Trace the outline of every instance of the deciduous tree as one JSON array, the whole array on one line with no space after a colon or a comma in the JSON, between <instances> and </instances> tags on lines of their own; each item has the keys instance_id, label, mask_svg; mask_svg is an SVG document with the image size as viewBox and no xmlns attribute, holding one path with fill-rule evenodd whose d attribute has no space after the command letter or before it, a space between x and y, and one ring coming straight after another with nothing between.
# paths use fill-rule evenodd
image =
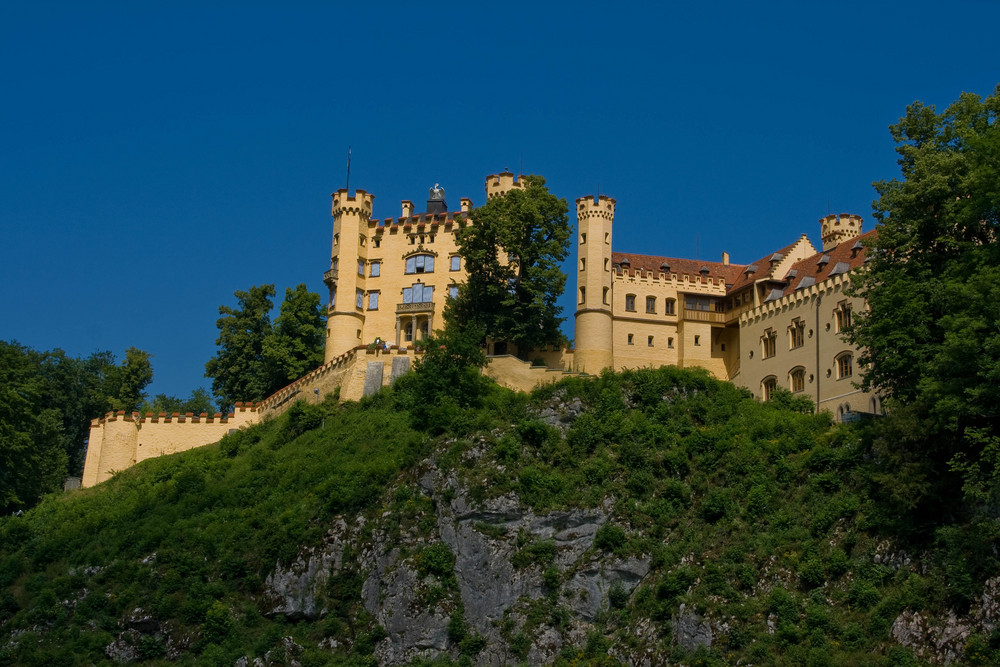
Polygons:
<instances>
[{"instance_id":1,"label":"deciduous tree","mask_svg":"<svg viewBox=\"0 0 1000 667\"><path fill-rule=\"evenodd\" d=\"M863 385L886 395L895 412L885 450L928 482L922 486L930 497L948 493L935 483L954 484L942 471L949 469L961 474L969 497L997 499L1000 477L1000 237L1000 86L986 99L965 93L941 114L916 101L892 129L903 178L874 183L880 198L873 205L880 226L865 269L854 280L856 292L866 299L870 310L856 318L849 337L862 348Z\"/></svg>"},{"instance_id":2,"label":"deciduous tree","mask_svg":"<svg viewBox=\"0 0 1000 667\"><path fill-rule=\"evenodd\" d=\"M532 349L561 339L559 309L556 302L564 289L566 277L559 266L568 254L570 234L566 201L550 194L541 176L524 176L524 188L516 188L499 197L492 198L470 213L471 222L458 232L457 239L468 276L457 297L447 306L446 317L457 322L482 328L488 337L513 343L522 357Z\"/></svg>"}]
</instances>

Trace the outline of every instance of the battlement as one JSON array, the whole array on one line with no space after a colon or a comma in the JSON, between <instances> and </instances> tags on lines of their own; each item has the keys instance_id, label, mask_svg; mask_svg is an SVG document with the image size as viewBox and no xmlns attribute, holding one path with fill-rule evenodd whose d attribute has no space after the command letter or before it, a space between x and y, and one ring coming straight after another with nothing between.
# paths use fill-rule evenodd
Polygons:
<instances>
[{"instance_id":1,"label":"battlement","mask_svg":"<svg viewBox=\"0 0 1000 667\"><path fill-rule=\"evenodd\" d=\"M576 199L578 219L589 218L604 218L609 220L613 220L615 212L616 200L605 195L601 195L595 198L591 196L584 197Z\"/></svg>"},{"instance_id":2,"label":"battlement","mask_svg":"<svg viewBox=\"0 0 1000 667\"><path fill-rule=\"evenodd\" d=\"M524 189L524 183L523 175L516 178L513 173L506 171L499 174L494 174L487 176L485 183L486 194L488 199L505 194L514 189Z\"/></svg>"},{"instance_id":3,"label":"battlement","mask_svg":"<svg viewBox=\"0 0 1000 667\"><path fill-rule=\"evenodd\" d=\"M840 214L831 214L819 219L821 227L821 239L823 252L830 249L851 238L861 235L863 222L863 218L858 215L844 213Z\"/></svg>"},{"instance_id":4,"label":"battlement","mask_svg":"<svg viewBox=\"0 0 1000 667\"><path fill-rule=\"evenodd\" d=\"M343 214L353 214L358 215L364 220L368 220L371 216L373 212L373 206L374 196L361 189L357 189L354 196L350 196L348 189L341 189L332 194L332 206L331 213L334 218L336 218Z\"/></svg>"},{"instance_id":5,"label":"battlement","mask_svg":"<svg viewBox=\"0 0 1000 667\"><path fill-rule=\"evenodd\" d=\"M128 412L121 410L108 412L102 417L91 420L91 426L95 427L110 422L121 421L125 422L144 423L227 423L230 419L235 419L238 413L257 413L263 409L264 403L242 402L236 402L233 411L225 415L217 412L211 415L205 412L196 415L192 412L182 413L175 412L171 413L162 412L158 413L147 412L144 415L138 411Z\"/></svg>"}]
</instances>

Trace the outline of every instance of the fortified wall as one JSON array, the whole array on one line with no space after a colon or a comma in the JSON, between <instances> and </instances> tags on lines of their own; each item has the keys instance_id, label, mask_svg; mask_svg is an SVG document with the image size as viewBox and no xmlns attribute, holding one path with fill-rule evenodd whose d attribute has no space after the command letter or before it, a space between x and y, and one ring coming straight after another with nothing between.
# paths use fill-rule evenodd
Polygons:
<instances>
[{"instance_id":1,"label":"fortified wall","mask_svg":"<svg viewBox=\"0 0 1000 667\"><path fill-rule=\"evenodd\" d=\"M216 442L228 433L280 415L299 399L313 404L322 402L328 394L339 392L340 400L358 400L394 383L396 379L410 370L418 353L414 348L393 347L384 350L359 347L340 355L258 403L237 403L234 412L226 415L165 414L112 412L91 422L90 435L81 487L93 486L146 459L188 450ZM558 381L571 372L560 369L571 367L572 351L551 348L537 354L550 366L536 366L509 355L491 357L485 373L510 389L528 391L540 385Z\"/></svg>"}]
</instances>

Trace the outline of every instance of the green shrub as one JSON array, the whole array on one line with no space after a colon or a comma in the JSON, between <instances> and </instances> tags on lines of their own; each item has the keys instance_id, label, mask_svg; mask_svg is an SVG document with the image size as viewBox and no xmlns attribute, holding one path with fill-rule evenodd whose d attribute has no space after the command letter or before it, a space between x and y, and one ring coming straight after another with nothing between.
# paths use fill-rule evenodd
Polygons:
<instances>
[{"instance_id":1,"label":"green shrub","mask_svg":"<svg viewBox=\"0 0 1000 667\"><path fill-rule=\"evenodd\" d=\"M608 522L599 527L596 532L593 544L595 548L616 553L624 549L627 542L627 536L624 529Z\"/></svg>"},{"instance_id":2,"label":"green shrub","mask_svg":"<svg viewBox=\"0 0 1000 667\"><path fill-rule=\"evenodd\" d=\"M448 545L443 542L437 542L422 549L417 558L418 572L422 575L434 575L442 579L450 579L454 574L455 556Z\"/></svg>"}]
</instances>

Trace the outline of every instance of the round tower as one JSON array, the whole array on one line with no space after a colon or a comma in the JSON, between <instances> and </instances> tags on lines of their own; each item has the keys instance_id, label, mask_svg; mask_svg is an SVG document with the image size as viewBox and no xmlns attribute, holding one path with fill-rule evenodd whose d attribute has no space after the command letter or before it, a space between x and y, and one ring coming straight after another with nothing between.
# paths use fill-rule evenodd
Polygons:
<instances>
[{"instance_id":1,"label":"round tower","mask_svg":"<svg viewBox=\"0 0 1000 667\"><path fill-rule=\"evenodd\" d=\"M351 197L347 189L341 189L332 194L333 234L330 269L324 273L324 281L329 289L329 298L325 353L325 363L361 344L364 321L364 302L365 286L364 265L358 263L367 261L367 237L368 223L372 215L374 196L360 189Z\"/></svg>"},{"instance_id":2,"label":"round tower","mask_svg":"<svg viewBox=\"0 0 1000 667\"><path fill-rule=\"evenodd\" d=\"M822 248L823 252L827 252L845 241L858 236L862 233L862 227L863 219L857 215L843 213L838 215L834 214L828 215L820 219Z\"/></svg>"},{"instance_id":3,"label":"round tower","mask_svg":"<svg viewBox=\"0 0 1000 667\"><path fill-rule=\"evenodd\" d=\"M585 197L576 200L578 223L577 309L575 315L575 341L574 362L580 372L597 373L613 364L613 344L611 239L616 200L601 194L598 198Z\"/></svg>"}]
</instances>

